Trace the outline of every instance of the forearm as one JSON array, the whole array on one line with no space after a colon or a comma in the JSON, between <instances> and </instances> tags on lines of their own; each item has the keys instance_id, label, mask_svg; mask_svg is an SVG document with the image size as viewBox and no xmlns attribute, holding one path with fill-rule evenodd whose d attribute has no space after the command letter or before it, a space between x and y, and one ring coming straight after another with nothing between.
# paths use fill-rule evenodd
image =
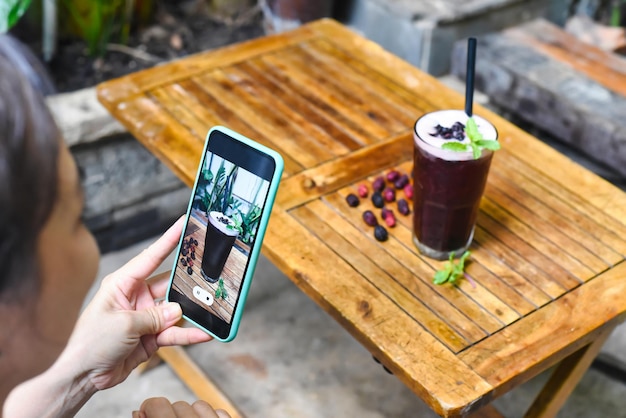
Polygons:
<instances>
[{"instance_id":1,"label":"forearm","mask_svg":"<svg viewBox=\"0 0 626 418\"><path fill-rule=\"evenodd\" d=\"M82 373L76 370L75 359L62 355L56 363L44 373L19 385L9 395L4 405L2 418L52 418L73 417L78 411L91 397L97 390L89 379L86 372Z\"/></svg>"}]
</instances>

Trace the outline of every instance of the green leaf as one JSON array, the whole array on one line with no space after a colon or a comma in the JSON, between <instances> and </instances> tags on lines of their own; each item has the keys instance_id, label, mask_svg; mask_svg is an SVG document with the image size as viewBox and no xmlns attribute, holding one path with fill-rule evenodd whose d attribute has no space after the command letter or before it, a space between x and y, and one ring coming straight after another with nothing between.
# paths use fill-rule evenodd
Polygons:
<instances>
[{"instance_id":1,"label":"green leaf","mask_svg":"<svg viewBox=\"0 0 626 418\"><path fill-rule=\"evenodd\" d=\"M474 142L472 142L471 145L472 150L473 154L473 158L476 159L480 158L482 151L480 147Z\"/></svg>"},{"instance_id":2,"label":"green leaf","mask_svg":"<svg viewBox=\"0 0 626 418\"><path fill-rule=\"evenodd\" d=\"M222 294L221 296L221 289L218 287L215 292L215 298L217 299L221 298Z\"/></svg>"},{"instance_id":3,"label":"green leaf","mask_svg":"<svg viewBox=\"0 0 626 418\"><path fill-rule=\"evenodd\" d=\"M16 24L30 6L32 0L0 0L0 33L7 32L10 28Z\"/></svg>"},{"instance_id":4,"label":"green leaf","mask_svg":"<svg viewBox=\"0 0 626 418\"><path fill-rule=\"evenodd\" d=\"M475 118L470 117L467 121L465 129L465 132L467 136L470 140L472 142L478 141L483 139L482 135L478 129L478 127L474 119Z\"/></svg>"},{"instance_id":5,"label":"green leaf","mask_svg":"<svg viewBox=\"0 0 626 418\"><path fill-rule=\"evenodd\" d=\"M471 254L471 252L466 250L459 260L455 264L454 258L455 254L453 253L450 254L449 259L445 264L444 268L436 272L434 278L433 282L438 285L442 284L447 283L455 284L459 278L463 277L464 273L465 263L467 259Z\"/></svg>"},{"instance_id":6,"label":"green leaf","mask_svg":"<svg viewBox=\"0 0 626 418\"><path fill-rule=\"evenodd\" d=\"M433 282L438 285L442 284L448 281L448 279L450 275L450 271L451 270L448 269L444 270L440 270L436 272L434 278Z\"/></svg>"},{"instance_id":7,"label":"green leaf","mask_svg":"<svg viewBox=\"0 0 626 418\"><path fill-rule=\"evenodd\" d=\"M455 141L450 141L452 142L447 142L442 145L442 149L460 152L467 151L467 144L462 143Z\"/></svg>"},{"instance_id":8,"label":"green leaf","mask_svg":"<svg viewBox=\"0 0 626 418\"><path fill-rule=\"evenodd\" d=\"M501 147L499 142L498 141L490 140L480 140L475 143L480 147L495 151L499 150Z\"/></svg>"}]
</instances>

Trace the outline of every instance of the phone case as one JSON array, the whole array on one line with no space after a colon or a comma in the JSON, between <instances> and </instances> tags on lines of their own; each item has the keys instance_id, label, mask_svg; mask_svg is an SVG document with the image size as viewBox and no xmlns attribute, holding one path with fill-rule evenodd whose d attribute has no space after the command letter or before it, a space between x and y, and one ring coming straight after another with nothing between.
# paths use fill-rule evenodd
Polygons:
<instances>
[{"instance_id":1,"label":"phone case","mask_svg":"<svg viewBox=\"0 0 626 418\"><path fill-rule=\"evenodd\" d=\"M232 324L229 335L225 338L221 338L200 324L185 315L182 316L188 321L211 335L216 339L223 342L228 342L233 340L237 334L245 304L245 303L262 245L263 240L284 167L284 163L282 157L277 152L258 143L228 128L221 126L214 126L207 134L205 141L205 145L203 149L201 163L203 161L209 146L209 139L213 131L219 131L241 142L270 156L275 161L275 170L271 181L269 187L266 204L262 213L257 232L255 242L250 254L248 267L242 280L242 285L236 308L233 314ZM185 223L187 225L191 214L194 192L197 188L201 172L201 167L199 167L194 184L191 197L187 209ZM175 259L167 292L168 298L173 283L174 275L178 260ZM175 253L179 253L184 237L183 232Z\"/></svg>"}]
</instances>

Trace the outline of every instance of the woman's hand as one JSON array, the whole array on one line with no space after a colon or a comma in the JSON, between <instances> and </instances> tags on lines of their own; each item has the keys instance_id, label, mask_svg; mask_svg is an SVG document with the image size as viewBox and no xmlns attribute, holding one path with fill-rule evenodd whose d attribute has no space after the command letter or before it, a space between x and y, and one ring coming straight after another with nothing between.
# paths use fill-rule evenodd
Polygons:
<instances>
[{"instance_id":1,"label":"woman's hand","mask_svg":"<svg viewBox=\"0 0 626 418\"><path fill-rule=\"evenodd\" d=\"M143 402L139 411L134 411L131 418L231 418L229 414L222 410L214 410L207 402L200 400L196 401L191 405L183 401L176 402L172 404L165 398L160 397L158 398L150 398Z\"/></svg>"},{"instance_id":2,"label":"woman's hand","mask_svg":"<svg viewBox=\"0 0 626 418\"><path fill-rule=\"evenodd\" d=\"M154 301L165 296L168 284L168 277L150 284L146 280L171 252L177 245L183 226L182 217L158 240L120 269L104 278L100 288L81 316L62 357L68 355L81 364L80 371L84 373L97 390L105 389L116 385L125 380L134 368L151 357L160 346L185 345L209 341L212 337L197 328L183 328L176 325L182 317L182 311L178 303L165 303L157 305Z\"/></svg>"}]
</instances>

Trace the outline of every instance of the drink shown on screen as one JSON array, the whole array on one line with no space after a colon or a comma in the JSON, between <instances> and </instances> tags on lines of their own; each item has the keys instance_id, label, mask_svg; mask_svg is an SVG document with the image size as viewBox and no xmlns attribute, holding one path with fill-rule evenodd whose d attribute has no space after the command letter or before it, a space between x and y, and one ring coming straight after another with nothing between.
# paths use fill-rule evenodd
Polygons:
<instances>
[{"instance_id":1,"label":"drink shown on screen","mask_svg":"<svg viewBox=\"0 0 626 418\"><path fill-rule=\"evenodd\" d=\"M463 133L458 134L458 126L452 135L448 135L448 129L459 123L465 125L468 119L466 114L459 110L443 110L424 115L415 123L414 138L414 194L413 231L414 241L421 253L436 259L447 259L452 252L459 256L471 245L478 208L485 186L493 152L485 149L477 160L473 158L472 151L457 151L442 149L443 144L450 141L470 143ZM481 117L473 116L485 140L497 140L497 132L494 126ZM436 133L446 127L444 139Z\"/></svg>"},{"instance_id":2,"label":"drink shown on screen","mask_svg":"<svg viewBox=\"0 0 626 418\"><path fill-rule=\"evenodd\" d=\"M238 231L233 220L220 212L213 211L209 213L204 246L204 253L202 258L201 269L202 275L204 279L211 283L216 282L220 276L233 246L238 235Z\"/></svg>"}]
</instances>

